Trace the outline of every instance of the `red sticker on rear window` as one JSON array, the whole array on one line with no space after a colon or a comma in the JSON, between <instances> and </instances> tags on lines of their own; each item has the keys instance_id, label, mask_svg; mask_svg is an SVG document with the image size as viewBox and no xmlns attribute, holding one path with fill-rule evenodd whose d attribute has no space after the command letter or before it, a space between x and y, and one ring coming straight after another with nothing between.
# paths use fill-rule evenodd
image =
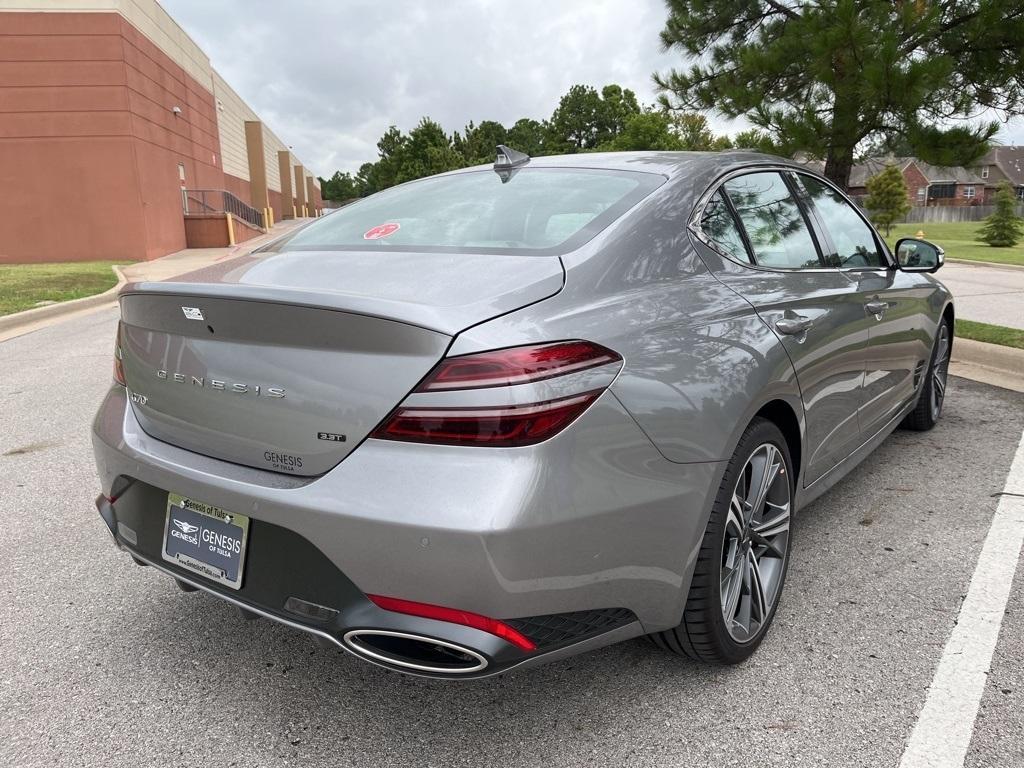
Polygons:
<instances>
[{"instance_id":1,"label":"red sticker on rear window","mask_svg":"<svg viewBox=\"0 0 1024 768\"><path fill-rule=\"evenodd\" d=\"M391 222L375 226L368 230L363 235L363 239L370 240L382 239L389 236L400 229L400 224Z\"/></svg>"}]
</instances>

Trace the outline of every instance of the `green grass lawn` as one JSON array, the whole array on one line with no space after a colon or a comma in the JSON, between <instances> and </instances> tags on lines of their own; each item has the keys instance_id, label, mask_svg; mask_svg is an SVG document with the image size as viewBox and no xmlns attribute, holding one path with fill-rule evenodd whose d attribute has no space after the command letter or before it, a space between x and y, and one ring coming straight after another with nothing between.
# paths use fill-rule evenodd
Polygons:
<instances>
[{"instance_id":1,"label":"green grass lawn","mask_svg":"<svg viewBox=\"0 0 1024 768\"><path fill-rule=\"evenodd\" d=\"M994 262L1024 266L1024 241L1013 247L1007 248L995 248L977 240L977 234L983 222L960 222L954 223L926 222L913 224L907 223L894 225L887 240L892 247L900 237L914 237L919 230L924 232L924 238L939 245L944 249L947 258Z\"/></svg>"},{"instance_id":2,"label":"green grass lawn","mask_svg":"<svg viewBox=\"0 0 1024 768\"><path fill-rule=\"evenodd\" d=\"M32 308L43 302L60 302L84 297L103 292L116 284L117 278L111 267L118 262L103 261L97 262L0 265L0 316Z\"/></svg>"},{"instance_id":3,"label":"green grass lawn","mask_svg":"<svg viewBox=\"0 0 1024 768\"><path fill-rule=\"evenodd\" d=\"M960 338L965 338L979 341L1024 349L1024 330L967 320L957 319L955 325L955 335Z\"/></svg>"}]
</instances>

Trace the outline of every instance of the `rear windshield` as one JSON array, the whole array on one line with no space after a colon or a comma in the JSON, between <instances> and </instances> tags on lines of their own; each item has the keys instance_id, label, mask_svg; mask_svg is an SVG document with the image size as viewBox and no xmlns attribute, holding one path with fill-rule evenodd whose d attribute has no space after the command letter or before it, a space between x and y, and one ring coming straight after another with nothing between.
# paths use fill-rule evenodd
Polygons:
<instances>
[{"instance_id":1,"label":"rear windshield","mask_svg":"<svg viewBox=\"0 0 1024 768\"><path fill-rule=\"evenodd\" d=\"M588 169L544 168L521 168L506 183L491 169L430 178L391 188L338 210L296 232L293 236L272 246L275 250L384 250L551 255L577 249L663 182L663 176L641 172Z\"/></svg>"}]
</instances>

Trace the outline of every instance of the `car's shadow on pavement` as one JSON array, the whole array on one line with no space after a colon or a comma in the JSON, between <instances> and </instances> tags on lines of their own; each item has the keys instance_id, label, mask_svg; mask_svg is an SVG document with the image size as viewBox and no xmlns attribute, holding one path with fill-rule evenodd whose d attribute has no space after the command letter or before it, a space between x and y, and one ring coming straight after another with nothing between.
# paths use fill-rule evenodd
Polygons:
<instances>
[{"instance_id":1,"label":"car's shadow on pavement","mask_svg":"<svg viewBox=\"0 0 1024 768\"><path fill-rule=\"evenodd\" d=\"M229 606L205 594L180 594L169 580L145 568L131 573L137 603L105 614L99 640L132 662L117 673L140 706L163 706L168 713L199 706L212 734L262 733L252 747L287 757L343 755L354 764L492 764L502 759L590 762L645 765L647 752L697 745L707 759L728 756L730 740L745 738L744 754L782 739L792 756L837 748L822 732L850 743L843 749L878 750L873 759L892 759L885 744L901 743L922 699L989 522L1009 462L982 448L1005 444L1010 455L1024 425L1024 396L952 379L945 418L932 433L897 432L845 480L798 515L787 589L772 631L754 658L733 668L711 667L676 657L638 639L551 664L476 681L439 681L415 678L372 666L342 651L321 648L304 635L267 621L246 622Z\"/></svg>"}]
</instances>

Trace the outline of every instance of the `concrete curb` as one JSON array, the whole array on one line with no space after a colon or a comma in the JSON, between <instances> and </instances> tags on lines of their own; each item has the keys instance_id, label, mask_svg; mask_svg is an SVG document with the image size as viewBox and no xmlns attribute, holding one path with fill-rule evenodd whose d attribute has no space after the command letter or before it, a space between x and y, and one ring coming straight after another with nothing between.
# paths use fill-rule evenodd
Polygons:
<instances>
[{"instance_id":1,"label":"concrete curb","mask_svg":"<svg viewBox=\"0 0 1024 768\"><path fill-rule=\"evenodd\" d=\"M996 268L1004 268L1014 270L1024 270L1024 265L1020 265L986 261L969 259L965 259L947 256L945 260L948 263L954 263L958 265L972 265L981 267Z\"/></svg>"},{"instance_id":2,"label":"concrete curb","mask_svg":"<svg viewBox=\"0 0 1024 768\"><path fill-rule=\"evenodd\" d=\"M127 281L121 267L113 264L112 268L118 280L115 286L99 294L27 310L0 317L0 332L12 330L53 318L98 306L114 301L118 291Z\"/></svg>"},{"instance_id":3,"label":"concrete curb","mask_svg":"<svg viewBox=\"0 0 1024 768\"><path fill-rule=\"evenodd\" d=\"M1024 350L1010 347L960 338L954 340L951 364L951 373L977 381L1024 393Z\"/></svg>"}]
</instances>

